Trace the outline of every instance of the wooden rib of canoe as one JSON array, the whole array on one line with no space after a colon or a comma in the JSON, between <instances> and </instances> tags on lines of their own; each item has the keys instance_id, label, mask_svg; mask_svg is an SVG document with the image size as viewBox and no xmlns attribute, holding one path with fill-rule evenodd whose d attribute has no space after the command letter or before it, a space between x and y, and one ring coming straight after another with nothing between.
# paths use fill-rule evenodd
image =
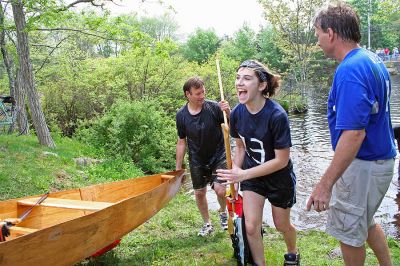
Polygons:
<instances>
[{"instance_id":1,"label":"wooden rib of canoe","mask_svg":"<svg viewBox=\"0 0 400 266\"><path fill-rule=\"evenodd\" d=\"M171 172L109 183L95 185L82 188L51 193L40 205L34 207L31 213L18 225L9 227L11 235L5 241L0 243L0 265L72 265L88 257L100 249L119 239L146 221L154 215L167 203L173 198L180 188L184 172L184 170ZM17 218L38 201L41 195L0 202L0 219Z\"/></svg>"}]
</instances>

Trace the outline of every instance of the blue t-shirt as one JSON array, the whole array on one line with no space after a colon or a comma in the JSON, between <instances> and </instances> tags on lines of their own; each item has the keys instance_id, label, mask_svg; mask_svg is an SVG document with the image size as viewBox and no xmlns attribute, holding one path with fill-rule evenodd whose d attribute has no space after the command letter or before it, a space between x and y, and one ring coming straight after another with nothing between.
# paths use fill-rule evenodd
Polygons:
<instances>
[{"instance_id":1,"label":"blue t-shirt","mask_svg":"<svg viewBox=\"0 0 400 266\"><path fill-rule=\"evenodd\" d=\"M292 147L289 123L287 115L284 109L277 103L271 99L267 99L263 108L257 114L251 114L243 104L238 104L232 111L230 117L230 133L233 138L241 138L245 146L246 153L242 167L244 169L248 169L264 163L275 158L275 154L274 149L282 149Z\"/></svg>"},{"instance_id":2,"label":"blue t-shirt","mask_svg":"<svg viewBox=\"0 0 400 266\"><path fill-rule=\"evenodd\" d=\"M328 100L328 120L331 136L331 143L334 151L343 130L358 130L365 129L366 136L356 157L363 160L380 160L394 158L396 154L392 128L390 114L390 103L391 85L390 76L384 64L377 55L362 48L358 48L349 52L337 68Z\"/></svg>"}]
</instances>

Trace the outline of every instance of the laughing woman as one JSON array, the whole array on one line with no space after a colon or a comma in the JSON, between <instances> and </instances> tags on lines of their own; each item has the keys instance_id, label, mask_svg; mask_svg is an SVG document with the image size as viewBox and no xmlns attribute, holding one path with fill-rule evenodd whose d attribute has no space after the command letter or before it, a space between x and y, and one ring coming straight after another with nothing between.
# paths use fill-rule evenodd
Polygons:
<instances>
[{"instance_id":1,"label":"laughing woman","mask_svg":"<svg viewBox=\"0 0 400 266\"><path fill-rule=\"evenodd\" d=\"M236 142L233 170L217 169L219 180L225 180L227 184L240 182L241 191L243 191L243 208L246 221L246 232L254 262L260 266L265 264L264 247L260 233L262 224L263 210L265 199L268 199L272 206L272 215L276 229L282 233L287 247L287 254L284 255L285 265L299 265L300 256L297 252L296 243L296 231L290 220L290 211L296 200L295 190L296 180L292 163L289 157L291 142L289 123L287 115L283 108L271 98L279 87L280 77L271 73L263 64L254 60L246 60L239 66L235 82L239 103L230 114L230 133Z\"/></svg>"}]
</instances>

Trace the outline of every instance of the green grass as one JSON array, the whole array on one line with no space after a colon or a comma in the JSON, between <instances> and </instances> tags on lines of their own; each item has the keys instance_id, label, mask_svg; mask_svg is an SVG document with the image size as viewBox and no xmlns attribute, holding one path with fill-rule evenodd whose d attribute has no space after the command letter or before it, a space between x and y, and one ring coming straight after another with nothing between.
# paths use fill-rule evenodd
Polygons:
<instances>
[{"instance_id":1,"label":"green grass","mask_svg":"<svg viewBox=\"0 0 400 266\"><path fill-rule=\"evenodd\" d=\"M66 138L55 137L55 141L57 146L55 149L46 148L38 144L38 140L32 136L0 135L0 184L0 200L28 195L40 194L49 191L54 191L83 186L95 183L105 182L143 175L142 171L126 160L122 158L115 158L109 159L105 158L96 150L72 139ZM74 158L87 157L99 159L103 159L104 163L84 167L80 166L75 163ZM47 156L46 153L52 153Z\"/></svg>"},{"instance_id":2,"label":"green grass","mask_svg":"<svg viewBox=\"0 0 400 266\"><path fill-rule=\"evenodd\" d=\"M237 265L232 256L231 240L228 233L217 227L215 232L207 238L198 237L197 233L201 225L201 218L197 210L194 199L191 195L181 192L163 209L151 219L123 238L121 244L115 249L96 259L88 259L80 264L85 265L178 265ZM330 258L330 252L340 245L335 239L320 231L313 230L298 232L298 247L302 257L302 265L318 266L327 265L344 265L341 258ZM286 249L282 235L273 228L267 228L263 238L264 242L267 265L283 265L283 255ZM400 265L400 242L389 238L389 244L391 251L394 265ZM378 265L377 261L371 250L368 247L366 265ZM217 211L211 213L213 224L218 225Z\"/></svg>"},{"instance_id":3,"label":"green grass","mask_svg":"<svg viewBox=\"0 0 400 266\"><path fill-rule=\"evenodd\" d=\"M96 150L72 139L55 137L57 148L51 149L40 146L36 138L31 136L0 135L0 194L1 199L14 198L29 195L40 194L50 190L57 190L84 186L90 184L110 181L143 175L139 169L123 158L105 158ZM198 237L197 233L202 224L193 196L182 190L168 205L147 222L142 225L123 238L121 244L113 250L95 259L86 259L79 265L183 265L237 265L232 256L231 240L227 232L222 230L217 226L215 231L211 236L204 238ZM298 245L302 258L302 265L343 265L341 258L330 258L329 253L340 245L336 240L321 231L298 232ZM264 237L265 252L268 265L282 265L285 246L282 236L275 229L267 228ZM389 238L389 244L391 251L394 265L400 265L400 242ZM86 167L78 166L73 160L78 157L87 157L103 159L103 163ZM368 248L366 265L377 265L377 260ZM211 217L213 224L219 225L217 212L212 212ZM43 152L50 152L58 155L44 155Z\"/></svg>"}]
</instances>

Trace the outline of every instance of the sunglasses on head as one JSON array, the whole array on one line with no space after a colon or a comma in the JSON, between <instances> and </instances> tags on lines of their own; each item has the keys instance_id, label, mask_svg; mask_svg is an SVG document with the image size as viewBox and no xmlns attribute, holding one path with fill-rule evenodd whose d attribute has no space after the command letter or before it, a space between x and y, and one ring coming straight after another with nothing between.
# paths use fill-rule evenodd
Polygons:
<instances>
[{"instance_id":1,"label":"sunglasses on head","mask_svg":"<svg viewBox=\"0 0 400 266\"><path fill-rule=\"evenodd\" d=\"M268 80L268 74L265 70L263 66L262 66L256 62L252 60L245 60L247 61L243 61L240 65L239 68L245 67L246 68L250 68L257 72L260 78L263 82Z\"/></svg>"}]
</instances>

